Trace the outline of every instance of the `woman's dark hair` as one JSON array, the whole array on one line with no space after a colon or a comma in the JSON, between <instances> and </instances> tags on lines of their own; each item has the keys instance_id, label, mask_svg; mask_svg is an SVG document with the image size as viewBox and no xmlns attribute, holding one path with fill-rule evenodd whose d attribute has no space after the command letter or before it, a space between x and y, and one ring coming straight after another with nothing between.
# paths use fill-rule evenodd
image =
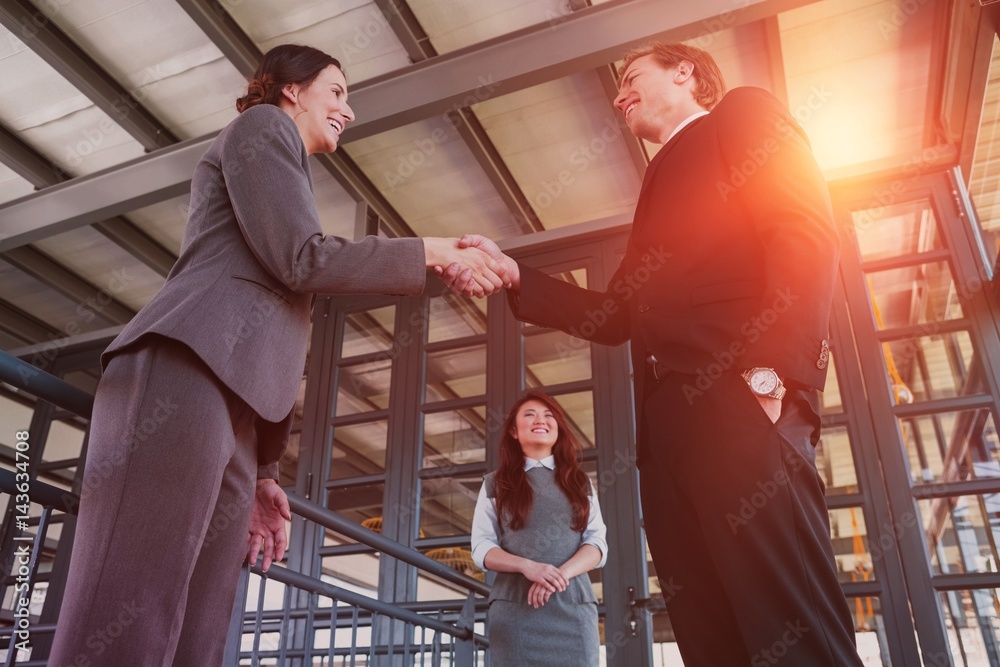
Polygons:
<instances>
[{"instance_id":1,"label":"woman's dark hair","mask_svg":"<svg viewBox=\"0 0 1000 667\"><path fill-rule=\"evenodd\" d=\"M248 83L247 94L236 100L236 109L241 113L247 109L260 104L279 105L284 86L293 83L309 85L329 64L343 70L338 60L318 49L304 45L284 44L273 47L263 56L253 77Z\"/></svg>"},{"instance_id":2,"label":"woman's dark hair","mask_svg":"<svg viewBox=\"0 0 1000 667\"><path fill-rule=\"evenodd\" d=\"M516 531L523 526L533 502L533 492L524 469L524 456L518 440L513 437L518 412L525 403L532 400L540 402L550 409L558 426L558 435L553 451L555 462L555 474L558 485L570 501L573 509L572 530L583 532L589 520L590 504L589 499L590 481L579 465L579 458L582 454L582 447L569 428L567 419L561 407L550 397L538 391L530 391L514 404L505 421L499 449L499 466L495 476L495 497L498 518L508 516L510 528Z\"/></svg>"}]
</instances>

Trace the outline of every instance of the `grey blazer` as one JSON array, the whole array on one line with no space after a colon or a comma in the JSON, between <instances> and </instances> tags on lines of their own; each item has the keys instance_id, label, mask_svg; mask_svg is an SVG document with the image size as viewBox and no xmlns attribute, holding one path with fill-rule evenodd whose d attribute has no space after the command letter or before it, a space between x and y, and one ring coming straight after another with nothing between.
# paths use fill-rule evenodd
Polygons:
<instances>
[{"instance_id":1,"label":"grey blazer","mask_svg":"<svg viewBox=\"0 0 1000 667\"><path fill-rule=\"evenodd\" d=\"M195 168L192 183L190 213L180 255L159 293L137 314L101 357L104 367L113 355L147 334L158 334L185 343L205 362L215 375L268 423L266 443L261 437L257 455L262 465L277 461L284 448L305 363L313 294L420 294L426 285L423 240L368 237L356 243L321 233L306 150L293 120L274 105L260 105L243 112L220 133Z\"/></svg>"}]
</instances>

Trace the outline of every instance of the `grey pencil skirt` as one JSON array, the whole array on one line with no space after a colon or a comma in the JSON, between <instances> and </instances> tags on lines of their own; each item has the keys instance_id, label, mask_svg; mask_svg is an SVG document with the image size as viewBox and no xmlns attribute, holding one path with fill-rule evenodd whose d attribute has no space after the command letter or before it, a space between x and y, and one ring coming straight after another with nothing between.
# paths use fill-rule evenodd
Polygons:
<instances>
[{"instance_id":1,"label":"grey pencil skirt","mask_svg":"<svg viewBox=\"0 0 1000 667\"><path fill-rule=\"evenodd\" d=\"M597 605L593 602L575 602L557 593L542 607L535 609L524 601L492 600L487 614L489 629L491 667L596 667L599 663L599 637Z\"/></svg>"}]
</instances>

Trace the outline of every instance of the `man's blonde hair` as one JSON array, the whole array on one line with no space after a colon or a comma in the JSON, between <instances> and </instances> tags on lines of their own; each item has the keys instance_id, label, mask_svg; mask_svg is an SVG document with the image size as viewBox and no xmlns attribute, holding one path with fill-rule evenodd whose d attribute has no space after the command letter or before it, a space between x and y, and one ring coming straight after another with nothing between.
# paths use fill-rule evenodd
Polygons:
<instances>
[{"instance_id":1,"label":"man's blonde hair","mask_svg":"<svg viewBox=\"0 0 1000 667\"><path fill-rule=\"evenodd\" d=\"M675 67L683 61L688 61L694 66L693 75L695 79L694 100L700 106L710 111L721 99L725 92L725 83L721 72L712 56L704 50L680 43L653 43L628 51L624 57L624 62L619 71L619 86L623 75L634 60L649 55L664 69Z\"/></svg>"}]
</instances>

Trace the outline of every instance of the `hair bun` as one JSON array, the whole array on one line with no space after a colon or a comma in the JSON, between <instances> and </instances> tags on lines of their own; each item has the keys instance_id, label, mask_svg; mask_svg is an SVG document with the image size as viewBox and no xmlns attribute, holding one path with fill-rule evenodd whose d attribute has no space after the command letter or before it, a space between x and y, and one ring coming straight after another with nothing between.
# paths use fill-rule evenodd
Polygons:
<instances>
[{"instance_id":1,"label":"hair bun","mask_svg":"<svg viewBox=\"0 0 1000 667\"><path fill-rule=\"evenodd\" d=\"M262 103L268 97L269 89L274 83L274 76L270 73L266 73L259 77L251 79L247 85L247 93L243 96L237 99L236 104L237 111L241 113L247 109Z\"/></svg>"}]
</instances>

